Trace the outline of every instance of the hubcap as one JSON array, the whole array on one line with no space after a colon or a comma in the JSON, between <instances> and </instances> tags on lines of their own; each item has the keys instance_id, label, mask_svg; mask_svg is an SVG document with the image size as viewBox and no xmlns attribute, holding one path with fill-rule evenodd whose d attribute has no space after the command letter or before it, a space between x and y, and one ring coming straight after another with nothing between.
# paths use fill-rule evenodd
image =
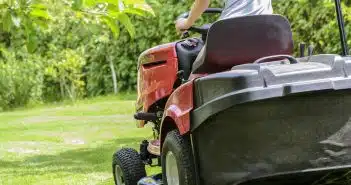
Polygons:
<instances>
[{"instance_id":1,"label":"hubcap","mask_svg":"<svg viewBox=\"0 0 351 185\"><path fill-rule=\"evenodd\" d=\"M116 165L115 168L115 176L117 184L118 185L125 185L124 179L123 177L123 173L119 165Z\"/></svg>"},{"instance_id":2,"label":"hubcap","mask_svg":"<svg viewBox=\"0 0 351 185\"><path fill-rule=\"evenodd\" d=\"M178 168L176 159L174 155L171 151L169 151L166 156L166 172L167 184L170 185L179 185L179 179Z\"/></svg>"}]
</instances>

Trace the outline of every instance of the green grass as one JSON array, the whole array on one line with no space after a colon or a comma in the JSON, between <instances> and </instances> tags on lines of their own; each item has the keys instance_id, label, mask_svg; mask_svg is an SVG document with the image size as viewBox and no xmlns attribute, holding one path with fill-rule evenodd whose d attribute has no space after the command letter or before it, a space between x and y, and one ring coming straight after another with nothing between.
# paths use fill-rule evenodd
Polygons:
<instances>
[{"instance_id":1,"label":"green grass","mask_svg":"<svg viewBox=\"0 0 351 185\"><path fill-rule=\"evenodd\" d=\"M149 139L152 135L151 128L138 129L132 116L134 107L134 95L124 95L122 96L110 96L78 101L74 104L70 103L66 103L53 105L43 105L19 109L11 112L0 113L0 185L14 184L29 185L27 184L43 185L52 184L59 185L63 184L72 185L88 185L92 184L103 185L112 185L113 183L111 168L111 158L113 153L121 147L132 147L138 149L140 140ZM148 168L148 173L158 172L159 168Z\"/></svg>"}]
</instances>

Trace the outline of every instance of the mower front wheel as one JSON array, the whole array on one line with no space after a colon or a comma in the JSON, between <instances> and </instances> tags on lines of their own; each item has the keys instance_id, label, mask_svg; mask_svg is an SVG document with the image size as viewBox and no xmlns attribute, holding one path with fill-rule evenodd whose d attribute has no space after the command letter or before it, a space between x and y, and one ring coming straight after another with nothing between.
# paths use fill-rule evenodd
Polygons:
<instances>
[{"instance_id":1,"label":"mower front wheel","mask_svg":"<svg viewBox=\"0 0 351 185\"><path fill-rule=\"evenodd\" d=\"M146 176L146 173L145 166L140 157L140 156L136 150L129 148L123 148L115 153L113 156L113 160L112 167L115 185L137 185L138 181Z\"/></svg>"},{"instance_id":2,"label":"mower front wheel","mask_svg":"<svg viewBox=\"0 0 351 185\"><path fill-rule=\"evenodd\" d=\"M181 136L177 130L175 130L168 133L165 139L162 150L161 158L163 177L164 175L163 182L164 185L194 185L196 181L195 180L195 170L193 161L192 156L191 147L189 138L185 136Z\"/></svg>"}]
</instances>

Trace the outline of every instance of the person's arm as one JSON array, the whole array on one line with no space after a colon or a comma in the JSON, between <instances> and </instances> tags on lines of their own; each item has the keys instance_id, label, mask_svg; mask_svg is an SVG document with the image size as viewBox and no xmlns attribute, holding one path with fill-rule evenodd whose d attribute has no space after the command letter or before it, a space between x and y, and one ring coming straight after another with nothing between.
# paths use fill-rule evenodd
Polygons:
<instances>
[{"instance_id":1,"label":"person's arm","mask_svg":"<svg viewBox=\"0 0 351 185\"><path fill-rule=\"evenodd\" d=\"M189 16L187 19L180 19L176 21L176 28L178 31L185 30L191 27L196 21L196 20L200 18L200 17L203 13L209 6L210 2L210 0L195 0L195 1L192 6L190 11Z\"/></svg>"},{"instance_id":2,"label":"person's arm","mask_svg":"<svg viewBox=\"0 0 351 185\"><path fill-rule=\"evenodd\" d=\"M195 1L191 9L189 16L187 20L188 20L188 23L191 27L195 22L196 20L200 18L200 17L203 13L209 6L210 2L210 0L195 0Z\"/></svg>"}]
</instances>

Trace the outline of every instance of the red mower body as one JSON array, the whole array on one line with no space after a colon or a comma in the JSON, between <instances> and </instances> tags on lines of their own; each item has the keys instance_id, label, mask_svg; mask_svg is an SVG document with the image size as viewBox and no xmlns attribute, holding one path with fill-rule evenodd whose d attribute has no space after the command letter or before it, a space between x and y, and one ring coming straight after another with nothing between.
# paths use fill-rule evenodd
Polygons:
<instances>
[{"instance_id":1,"label":"red mower body","mask_svg":"<svg viewBox=\"0 0 351 185\"><path fill-rule=\"evenodd\" d=\"M138 82L137 80L138 88L138 96L136 106L136 111L148 112L150 108L154 103L163 99L169 96L173 91L173 87L176 80L176 76L178 69L178 63L177 56L175 48L175 42L166 44L154 47L143 52L139 58L138 69ZM138 121L137 127L144 127L145 121Z\"/></svg>"}]
</instances>

